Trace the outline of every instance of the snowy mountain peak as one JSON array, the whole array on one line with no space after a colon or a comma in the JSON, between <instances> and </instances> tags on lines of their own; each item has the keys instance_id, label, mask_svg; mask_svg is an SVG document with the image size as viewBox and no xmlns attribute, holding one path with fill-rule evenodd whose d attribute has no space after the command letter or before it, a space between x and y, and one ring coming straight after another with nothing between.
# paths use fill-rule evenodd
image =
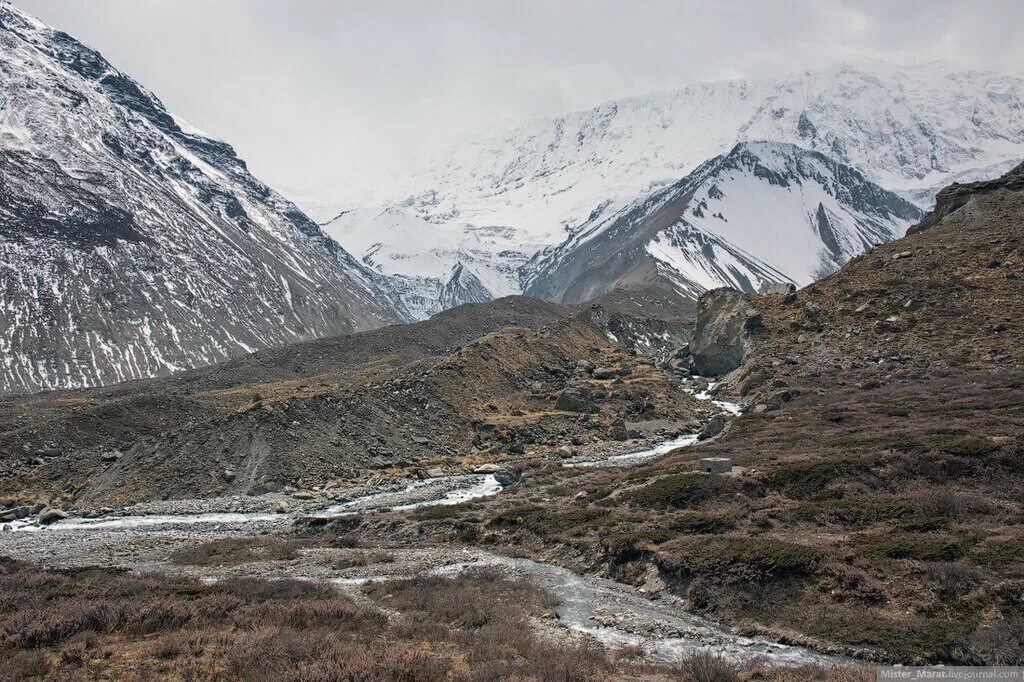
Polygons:
<instances>
[{"instance_id":1,"label":"snowy mountain peak","mask_svg":"<svg viewBox=\"0 0 1024 682\"><path fill-rule=\"evenodd\" d=\"M860 172L820 154L786 142L741 142L727 154L708 161L682 180L584 224L559 246L536 257L526 269L526 293L568 302L582 301L612 289L666 282L692 298L707 290L724 285L753 293L769 281L807 284L874 245L899 237L922 213L912 204L868 181Z\"/></svg>"}]
</instances>

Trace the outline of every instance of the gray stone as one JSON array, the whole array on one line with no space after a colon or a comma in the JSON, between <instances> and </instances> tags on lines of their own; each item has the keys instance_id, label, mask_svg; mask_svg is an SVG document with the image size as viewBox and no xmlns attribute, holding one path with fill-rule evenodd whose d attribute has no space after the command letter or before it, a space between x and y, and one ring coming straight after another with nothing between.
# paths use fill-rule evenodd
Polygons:
<instances>
[{"instance_id":1,"label":"gray stone","mask_svg":"<svg viewBox=\"0 0 1024 682\"><path fill-rule=\"evenodd\" d=\"M723 457L709 457L699 459L699 470L703 472L712 473L729 473L732 469L731 459Z\"/></svg>"},{"instance_id":2,"label":"gray stone","mask_svg":"<svg viewBox=\"0 0 1024 682\"><path fill-rule=\"evenodd\" d=\"M31 507L27 506L22 506L0 511L0 522L7 522L17 520L31 515L32 511Z\"/></svg>"},{"instance_id":3,"label":"gray stone","mask_svg":"<svg viewBox=\"0 0 1024 682\"><path fill-rule=\"evenodd\" d=\"M495 463L485 463L474 468L472 473L479 474L493 474L501 471L502 467Z\"/></svg>"},{"instance_id":4,"label":"gray stone","mask_svg":"<svg viewBox=\"0 0 1024 682\"><path fill-rule=\"evenodd\" d=\"M719 435L724 429L726 422L725 417L721 414L717 414L712 417L704 426L698 434L698 440L705 440Z\"/></svg>"},{"instance_id":5,"label":"gray stone","mask_svg":"<svg viewBox=\"0 0 1024 682\"><path fill-rule=\"evenodd\" d=\"M815 303L811 302L807 302L804 307L804 312L807 317L811 319L815 319L821 314L822 310L821 306Z\"/></svg>"},{"instance_id":6,"label":"gray stone","mask_svg":"<svg viewBox=\"0 0 1024 682\"><path fill-rule=\"evenodd\" d=\"M101 455L101 460L107 462L112 462L117 461L123 456L121 452L116 450L106 452Z\"/></svg>"},{"instance_id":7,"label":"gray stone","mask_svg":"<svg viewBox=\"0 0 1024 682\"><path fill-rule=\"evenodd\" d=\"M616 370L608 367L598 367L593 370L592 375L594 379L603 380L607 380L614 379L617 375Z\"/></svg>"},{"instance_id":8,"label":"gray stone","mask_svg":"<svg viewBox=\"0 0 1024 682\"><path fill-rule=\"evenodd\" d=\"M598 408L594 397L588 389L584 388L567 388L559 394L555 404L556 409L572 412L583 413L596 413Z\"/></svg>"},{"instance_id":9,"label":"gray stone","mask_svg":"<svg viewBox=\"0 0 1024 682\"><path fill-rule=\"evenodd\" d=\"M790 293L795 292L796 288L794 284L790 283L770 282L772 283L766 283L761 286L759 293L763 295L784 295Z\"/></svg>"},{"instance_id":10,"label":"gray stone","mask_svg":"<svg viewBox=\"0 0 1024 682\"><path fill-rule=\"evenodd\" d=\"M282 514L289 512L290 506L287 501L283 500L279 500L275 503L275 507L274 512Z\"/></svg>"},{"instance_id":11,"label":"gray stone","mask_svg":"<svg viewBox=\"0 0 1024 682\"><path fill-rule=\"evenodd\" d=\"M746 318L755 311L742 293L735 290L723 288L710 291L700 297L693 339L690 344L694 372L703 376L718 376L726 374L739 367L743 360L746 348L747 334L744 325Z\"/></svg>"},{"instance_id":12,"label":"gray stone","mask_svg":"<svg viewBox=\"0 0 1024 682\"><path fill-rule=\"evenodd\" d=\"M46 508L41 511L38 516L39 522L45 525L53 523L59 520L67 518L68 514L62 510L54 508Z\"/></svg>"}]
</instances>

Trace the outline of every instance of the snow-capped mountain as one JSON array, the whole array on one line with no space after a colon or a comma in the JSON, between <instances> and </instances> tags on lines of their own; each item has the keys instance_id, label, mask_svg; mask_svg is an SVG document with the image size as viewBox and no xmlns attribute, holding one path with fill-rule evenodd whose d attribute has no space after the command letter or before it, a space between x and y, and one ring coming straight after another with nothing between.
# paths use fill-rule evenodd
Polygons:
<instances>
[{"instance_id":1,"label":"snow-capped mountain","mask_svg":"<svg viewBox=\"0 0 1024 682\"><path fill-rule=\"evenodd\" d=\"M538 254L523 272L526 294L567 302L582 302L616 288L650 284L660 278L694 298L709 289L724 285L753 293L770 282L790 282L803 286L830 272L871 246L900 237L923 213L913 204L865 179L859 172L824 155L785 142L747 142L736 145L728 154L710 160L687 177L611 213L594 217L561 244Z\"/></svg>"},{"instance_id":2,"label":"snow-capped mountain","mask_svg":"<svg viewBox=\"0 0 1024 682\"><path fill-rule=\"evenodd\" d=\"M409 199L410 207L434 223L456 218L465 222L512 226L546 242L587 220L591 212L606 202L628 201L686 175L708 159L727 152L736 142L764 140L789 142L824 153L863 172L871 180L892 191L909 193L942 185L952 177L990 172L992 165L1024 157L1024 76L953 70L937 65L902 68L873 63L868 69L843 66L774 81L734 80L697 84L677 90L609 102L592 109L534 121L503 134L466 142L409 181L424 189Z\"/></svg>"},{"instance_id":3,"label":"snow-capped mountain","mask_svg":"<svg viewBox=\"0 0 1024 682\"><path fill-rule=\"evenodd\" d=\"M104 384L202 365L261 348L323 335L349 332L407 319L407 311L390 302L386 280L347 254L296 207L252 176L228 144L202 135L173 117L157 98L94 51L0 0L0 359L0 393Z\"/></svg>"},{"instance_id":4,"label":"snow-capped mountain","mask_svg":"<svg viewBox=\"0 0 1024 682\"><path fill-rule=\"evenodd\" d=\"M641 205L653 202L708 160L729 153L738 142L774 141L817 152L845 178L860 178L846 191L859 191L865 180L927 208L937 190L952 180L965 181L988 175L1024 158L1024 76L953 70L939 65L900 68L878 63L865 67L842 66L774 81L736 80L697 84L681 89L615 101L584 111L533 121L499 135L468 140L425 169L411 173L406 185L419 188L390 207L409 221L419 219L415 240L399 239L401 258L392 262L391 273L400 274L424 252L480 225L504 235L484 248L537 255L521 269L519 285L538 295L562 297L561 284L541 285L555 260ZM778 278L804 283L862 249L864 244L899 236L911 211L905 206L869 227L856 205L834 206L818 192L796 194L756 183L761 195L746 197L738 185L728 197L730 222L718 225L689 220L700 233L679 234L650 248L662 254L659 269L669 273L675 264L684 289L762 281ZM829 223L838 221L852 241L820 253L810 233L800 232L801 243L789 244L789 227L816 224L820 204ZM741 205L746 199L751 207L785 211L786 219L770 226L756 214L744 215ZM703 261L709 239L722 254L729 252L735 265L714 267ZM608 252L628 251L627 240L647 241L624 231L610 231L623 241Z\"/></svg>"},{"instance_id":5,"label":"snow-capped mountain","mask_svg":"<svg viewBox=\"0 0 1024 682\"><path fill-rule=\"evenodd\" d=\"M398 207L372 208L364 207L343 212L322 225L323 230L366 265L387 278L404 306L417 318L424 318L442 310L464 303L481 302L520 292L518 281L520 268L531 255L514 248L517 242L515 231L509 228L495 228L456 224L435 225Z\"/></svg>"}]
</instances>

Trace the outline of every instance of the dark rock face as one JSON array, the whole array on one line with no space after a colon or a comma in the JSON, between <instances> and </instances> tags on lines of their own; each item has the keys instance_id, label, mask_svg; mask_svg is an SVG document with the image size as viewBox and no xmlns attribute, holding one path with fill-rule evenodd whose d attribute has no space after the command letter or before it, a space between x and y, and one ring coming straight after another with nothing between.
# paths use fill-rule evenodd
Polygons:
<instances>
[{"instance_id":1,"label":"dark rock face","mask_svg":"<svg viewBox=\"0 0 1024 682\"><path fill-rule=\"evenodd\" d=\"M923 218L920 223L908 229L908 234L914 234L930 228L941 222L944 218L965 205L975 196L987 194L1003 189L1011 191L1024 191L1024 163L1022 163L1001 177L996 179L964 184L955 183L943 189L938 193L934 210Z\"/></svg>"},{"instance_id":2,"label":"dark rock face","mask_svg":"<svg viewBox=\"0 0 1024 682\"><path fill-rule=\"evenodd\" d=\"M729 289L716 289L702 296L698 303L698 312L693 340L690 345L694 370L701 376L718 376L726 374L739 367L743 360L747 336L746 321L755 312L743 293Z\"/></svg>"},{"instance_id":3,"label":"dark rock face","mask_svg":"<svg viewBox=\"0 0 1024 682\"><path fill-rule=\"evenodd\" d=\"M354 260L293 205L251 175L229 145L184 128L153 94L108 63L99 53L25 15L7 3L0 3L0 130L17 130L17 136L0 132L0 297L5 308L0 320L0 348L6 361L0 372L0 395L101 385L197 367L276 345L371 328L407 319L403 307L392 303L392 291L380 277Z\"/></svg>"}]
</instances>

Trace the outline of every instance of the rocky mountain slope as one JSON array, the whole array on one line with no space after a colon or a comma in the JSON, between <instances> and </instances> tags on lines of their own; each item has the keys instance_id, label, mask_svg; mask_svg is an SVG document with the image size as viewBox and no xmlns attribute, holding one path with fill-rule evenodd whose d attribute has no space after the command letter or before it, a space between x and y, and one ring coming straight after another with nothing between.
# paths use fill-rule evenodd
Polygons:
<instances>
[{"instance_id":1,"label":"rocky mountain slope","mask_svg":"<svg viewBox=\"0 0 1024 682\"><path fill-rule=\"evenodd\" d=\"M485 541L547 556L569 556L578 565L607 565L609 574L649 593L669 592L695 611L729 623L745 633L781 637L828 651L845 651L864 659L912 664L1021 665L1024 621L1020 606L1024 549L1024 350L1024 164L998 180L950 187L939 194L936 210L906 237L877 247L806 289L753 296L721 288L702 297L696 337L672 362L679 370L724 373L711 393L741 402L741 415L724 423L721 435L627 471L532 473L515 491L448 515L442 522L485 534ZM734 467L730 475L699 474L698 458L729 457ZM424 522L410 534L442 533L440 522Z\"/></svg>"},{"instance_id":2,"label":"rocky mountain slope","mask_svg":"<svg viewBox=\"0 0 1024 682\"><path fill-rule=\"evenodd\" d=\"M790 144L759 142L738 144L728 154L712 159L682 180L611 213L605 213L581 226L563 243L536 256L523 271L526 294L567 302L580 302L613 289L660 278L691 298L723 284L752 294L768 283L789 282L804 286L872 246L896 239L923 214L915 206L865 179L858 171L825 156Z\"/></svg>"},{"instance_id":3,"label":"rocky mountain slope","mask_svg":"<svg viewBox=\"0 0 1024 682\"><path fill-rule=\"evenodd\" d=\"M298 209L251 175L229 145L200 134L172 116L154 95L109 64L99 53L21 12L7 2L0 2L0 308L0 393L106 384L208 364L254 350L329 334L347 333L406 319L406 310L391 303L383 279L347 254Z\"/></svg>"},{"instance_id":4,"label":"rocky mountain slope","mask_svg":"<svg viewBox=\"0 0 1024 682\"><path fill-rule=\"evenodd\" d=\"M265 350L224 363L167 377L78 391L0 400L0 493L57 496L85 508L118 502L266 492L286 486L321 487L335 480L362 481L371 477L400 478L423 468L452 466L458 471L477 463L572 449L593 443L696 428L695 417L705 409L654 366L654 359L637 351L661 356L688 337L678 304L656 292L639 293L576 309L517 296L455 308L422 322Z\"/></svg>"}]
</instances>

